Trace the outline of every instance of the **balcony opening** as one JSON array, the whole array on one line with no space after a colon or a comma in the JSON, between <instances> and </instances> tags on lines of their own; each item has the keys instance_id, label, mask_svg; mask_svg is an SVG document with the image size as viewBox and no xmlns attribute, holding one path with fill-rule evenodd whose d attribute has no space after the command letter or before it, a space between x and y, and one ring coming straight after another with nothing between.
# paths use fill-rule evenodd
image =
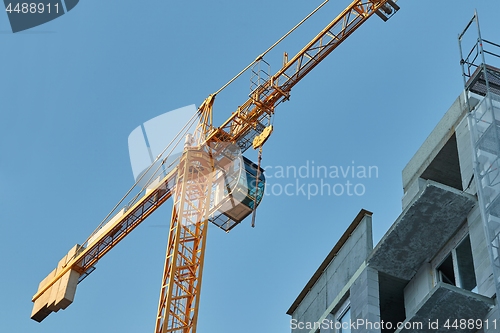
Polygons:
<instances>
[{"instance_id":1,"label":"balcony opening","mask_svg":"<svg viewBox=\"0 0 500 333\"><path fill-rule=\"evenodd\" d=\"M420 177L427 180L432 180L459 190L463 190L459 161L456 134L454 133L425 170Z\"/></svg>"},{"instance_id":2,"label":"balcony opening","mask_svg":"<svg viewBox=\"0 0 500 333\"><path fill-rule=\"evenodd\" d=\"M408 281L397 278L381 272L378 272L379 278L379 291L380 313L380 319L385 322L390 322L395 323L400 322L404 322L406 316L405 314L404 289L408 282ZM381 333L393 333L396 329L396 327L390 329L385 326Z\"/></svg>"}]
</instances>

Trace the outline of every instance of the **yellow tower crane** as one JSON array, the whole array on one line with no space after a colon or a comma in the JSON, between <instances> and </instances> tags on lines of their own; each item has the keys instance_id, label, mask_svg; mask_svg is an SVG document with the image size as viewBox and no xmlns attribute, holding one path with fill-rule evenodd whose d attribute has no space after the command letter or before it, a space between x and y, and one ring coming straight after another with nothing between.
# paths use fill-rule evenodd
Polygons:
<instances>
[{"instance_id":1,"label":"yellow tower crane","mask_svg":"<svg viewBox=\"0 0 500 333\"><path fill-rule=\"evenodd\" d=\"M369 18L375 13L386 22L399 8L395 0L355 0L290 60L285 53L283 65L275 74L258 82L245 102L218 128L212 125L212 111L215 97L245 71L263 60L265 54L273 48L326 3L323 3L228 83L205 100L198 109L198 124L193 138L188 137L178 164L165 176L146 189L143 195L122 209L97 230L84 244L73 247L57 266L40 284L38 290L32 299L34 305L31 318L40 322L51 313L67 307L73 302L77 284L92 272L100 259L169 198L174 197L167 250L155 328L155 333L195 333L197 320L208 222L212 222L225 231L229 231L246 217L253 213L262 199L265 181L262 169L257 165L240 155L251 146L260 150L272 131L271 119L277 105L289 99L291 89L307 74Z\"/></svg>"}]
</instances>

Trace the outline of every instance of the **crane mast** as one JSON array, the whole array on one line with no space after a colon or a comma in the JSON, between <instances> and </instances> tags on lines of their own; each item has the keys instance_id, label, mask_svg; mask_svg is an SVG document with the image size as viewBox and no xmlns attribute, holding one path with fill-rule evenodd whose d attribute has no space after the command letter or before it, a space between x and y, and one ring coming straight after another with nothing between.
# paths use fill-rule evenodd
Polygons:
<instances>
[{"instance_id":1,"label":"crane mast","mask_svg":"<svg viewBox=\"0 0 500 333\"><path fill-rule=\"evenodd\" d=\"M213 178L214 162L207 149L194 147L186 147L178 166L177 175L177 184L174 191L174 205L172 213L164 272L162 282L159 306L156 321L156 332L195 332L204 258L210 206L210 196Z\"/></svg>"},{"instance_id":2,"label":"crane mast","mask_svg":"<svg viewBox=\"0 0 500 333\"><path fill-rule=\"evenodd\" d=\"M77 284L93 271L97 262L154 211L173 195L173 205L167 250L154 333L195 333L198 313L208 222L212 222L227 231L239 223L239 218L226 217L230 224L217 223L212 217L217 211L214 194L221 178L225 178L236 158L234 152L236 147L242 152L246 151L259 136L269 135L269 120L274 113L277 105L289 99L292 88L369 18L375 14L385 21L400 9L395 0L355 0L289 61L286 56L282 68L258 85L250 94L248 99L218 128L212 125L212 111L215 98L220 91L208 96L198 109L199 121L194 142L186 144L178 165L151 187L129 207L124 208L97 234L87 240L84 244L75 246L40 284L37 292L32 299L34 303L32 319L40 322L51 313L67 307L73 300ZM263 190L256 187L252 195L254 205L247 203L254 211L260 201ZM253 63L263 61L263 53ZM246 166L253 163L244 160L239 161ZM259 170L253 179L259 181Z\"/></svg>"}]
</instances>

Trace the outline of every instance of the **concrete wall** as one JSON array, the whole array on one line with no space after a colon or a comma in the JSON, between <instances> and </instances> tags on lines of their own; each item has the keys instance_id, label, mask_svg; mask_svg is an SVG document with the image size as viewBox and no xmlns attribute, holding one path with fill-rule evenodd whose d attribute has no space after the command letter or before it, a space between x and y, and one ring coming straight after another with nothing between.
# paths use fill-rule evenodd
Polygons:
<instances>
[{"instance_id":1,"label":"concrete wall","mask_svg":"<svg viewBox=\"0 0 500 333\"><path fill-rule=\"evenodd\" d=\"M413 315L416 311L417 307L430 292L434 285L433 280L433 271L431 267L430 263L425 263L418 271L412 280L408 284L405 288L404 291L405 313L407 318Z\"/></svg>"},{"instance_id":2,"label":"concrete wall","mask_svg":"<svg viewBox=\"0 0 500 333\"><path fill-rule=\"evenodd\" d=\"M292 314L292 320L304 323L311 323L318 322L321 318L326 316L325 312L333 310L337 304L343 302L355 275L360 274L359 270L373 248L372 229L372 221L371 216L365 215L360 223L339 251L302 301ZM305 333L311 331L307 329L294 329L292 333Z\"/></svg>"},{"instance_id":3,"label":"concrete wall","mask_svg":"<svg viewBox=\"0 0 500 333\"><path fill-rule=\"evenodd\" d=\"M350 290L351 318L352 322L357 322L358 318L368 323L362 329L358 329L357 332L362 333L366 332L375 333L380 333L381 329L376 329L369 326L371 324L378 324L381 320L380 315L379 290L378 273L374 268L367 267L353 284Z\"/></svg>"}]
</instances>

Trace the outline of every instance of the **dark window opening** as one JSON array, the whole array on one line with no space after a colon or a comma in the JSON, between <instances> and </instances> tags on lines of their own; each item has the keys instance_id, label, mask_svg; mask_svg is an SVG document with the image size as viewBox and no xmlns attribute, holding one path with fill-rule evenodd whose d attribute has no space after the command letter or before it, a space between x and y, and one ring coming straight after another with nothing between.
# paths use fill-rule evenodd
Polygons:
<instances>
[{"instance_id":1,"label":"dark window opening","mask_svg":"<svg viewBox=\"0 0 500 333\"><path fill-rule=\"evenodd\" d=\"M460 285L461 288L471 291L475 290L477 286L474 267L473 260L471 245L469 236L468 235L456 249L457 263L459 275Z\"/></svg>"},{"instance_id":2,"label":"dark window opening","mask_svg":"<svg viewBox=\"0 0 500 333\"><path fill-rule=\"evenodd\" d=\"M437 268L439 281L456 286L469 291L476 291L477 284L475 274L471 245L469 235L455 248L445 259Z\"/></svg>"},{"instance_id":3,"label":"dark window opening","mask_svg":"<svg viewBox=\"0 0 500 333\"><path fill-rule=\"evenodd\" d=\"M452 255L450 253L443 262L438 268L438 272L440 281L451 285L456 285L455 280L454 268Z\"/></svg>"}]
</instances>

